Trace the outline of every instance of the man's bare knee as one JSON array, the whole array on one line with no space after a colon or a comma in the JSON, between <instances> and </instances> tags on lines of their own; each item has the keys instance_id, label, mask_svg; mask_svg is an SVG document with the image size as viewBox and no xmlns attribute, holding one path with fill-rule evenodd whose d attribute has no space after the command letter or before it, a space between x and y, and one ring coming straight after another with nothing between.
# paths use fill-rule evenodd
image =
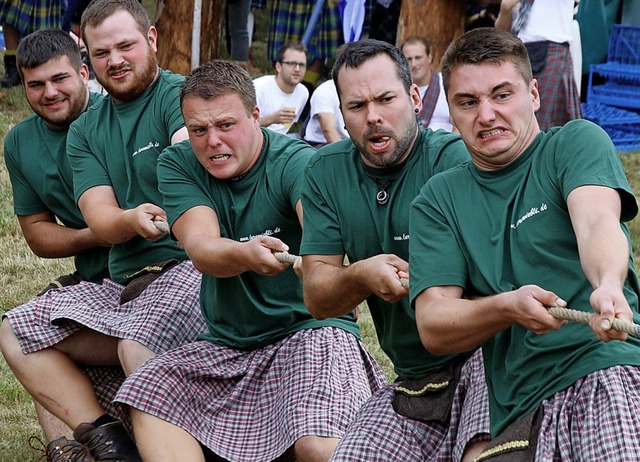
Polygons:
<instances>
[{"instance_id":1,"label":"man's bare knee","mask_svg":"<svg viewBox=\"0 0 640 462\"><path fill-rule=\"evenodd\" d=\"M482 452L491 441L478 441L480 442L475 442L467 444L461 462L470 462L476 459Z\"/></svg>"},{"instance_id":2,"label":"man's bare knee","mask_svg":"<svg viewBox=\"0 0 640 462\"><path fill-rule=\"evenodd\" d=\"M0 350L4 356L8 364L11 365L12 359L19 355L23 354L18 341L8 319L9 318L4 318L0 326Z\"/></svg>"},{"instance_id":3,"label":"man's bare knee","mask_svg":"<svg viewBox=\"0 0 640 462\"><path fill-rule=\"evenodd\" d=\"M144 345L134 340L126 339L120 339L118 343L118 355L120 363L124 370L126 375L129 375L147 360L155 355L154 352Z\"/></svg>"},{"instance_id":4,"label":"man's bare knee","mask_svg":"<svg viewBox=\"0 0 640 462\"><path fill-rule=\"evenodd\" d=\"M340 439L315 436L304 436L296 441L294 445L294 452L296 460L300 462L323 462L328 461L337 446Z\"/></svg>"}]
</instances>

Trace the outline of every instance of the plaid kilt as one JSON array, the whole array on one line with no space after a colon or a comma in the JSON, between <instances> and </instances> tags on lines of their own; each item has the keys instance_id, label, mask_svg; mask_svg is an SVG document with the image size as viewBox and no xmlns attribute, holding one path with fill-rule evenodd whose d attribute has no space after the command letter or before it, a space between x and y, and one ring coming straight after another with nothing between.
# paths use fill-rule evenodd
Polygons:
<instances>
[{"instance_id":1,"label":"plaid kilt","mask_svg":"<svg viewBox=\"0 0 640 462\"><path fill-rule=\"evenodd\" d=\"M537 80L541 99L540 108L536 114L541 130L545 131L554 126L560 126L571 120L582 118L580 99L574 77L573 68L569 45L550 42L545 67L540 73L533 75Z\"/></svg>"},{"instance_id":2,"label":"plaid kilt","mask_svg":"<svg viewBox=\"0 0 640 462\"><path fill-rule=\"evenodd\" d=\"M8 318L25 354L40 350L58 343L84 326L112 337L136 340L158 354L193 340L196 335L207 330L199 306L199 295L201 276L190 261L185 261L171 269L154 281L135 300L119 305L119 298L124 286L107 279L101 284L86 282L50 291L5 314Z\"/></svg>"},{"instance_id":3,"label":"plaid kilt","mask_svg":"<svg viewBox=\"0 0 640 462\"><path fill-rule=\"evenodd\" d=\"M7 317L24 353L28 354L55 345L84 326L107 335L136 340L158 354L193 340L197 334L207 331L199 306L199 294L201 275L189 260L171 269L153 282L136 299L119 306L119 296L124 287L106 279L102 285L86 282L50 291L6 313ZM111 414L127 422L127 414L112 405L113 398L126 376L120 367L84 367L83 372L90 378L100 404Z\"/></svg>"},{"instance_id":4,"label":"plaid kilt","mask_svg":"<svg viewBox=\"0 0 640 462\"><path fill-rule=\"evenodd\" d=\"M7 0L0 3L0 22L8 24L19 30L22 37L37 30L49 28L60 29L62 24L62 12L63 0Z\"/></svg>"},{"instance_id":5,"label":"plaid kilt","mask_svg":"<svg viewBox=\"0 0 640 462\"><path fill-rule=\"evenodd\" d=\"M202 444L220 456L233 461L270 461L283 454L302 436L311 435L340 438L360 406L386 382L379 366L356 337L337 327L302 330L270 345L256 350L237 350L205 341L197 341L153 358L137 369L125 382L115 400L158 417L186 430Z\"/></svg>"},{"instance_id":6,"label":"plaid kilt","mask_svg":"<svg viewBox=\"0 0 640 462\"><path fill-rule=\"evenodd\" d=\"M557 393L542 403L543 412L542 423L538 439L535 461L539 462L546 461L589 462L596 461L619 462L637 460L640 456L640 367L632 366L617 366L595 372L579 380L572 387Z\"/></svg>"},{"instance_id":7,"label":"plaid kilt","mask_svg":"<svg viewBox=\"0 0 640 462\"><path fill-rule=\"evenodd\" d=\"M288 41L301 42L314 7L315 1L307 0L275 0L272 5L268 41L268 56L270 60L275 62L278 48ZM307 57L309 64L315 59L333 59L337 48L344 42L339 7L339 2L325 2L322 11L307 47Z\"/></svg>"},{"instance_id":8,"label":"plaid kilt","mask_svg":"<svg viewBox=\"0 0 640 462\"><path fill-rule=\"evenodd\" d=\"M391 405L394 398L393 385L384 388L374 395L360 410L331 458L331 462L417 462L432 461L447 462L460 461L467 443L489 439L489 421L488 398L481 352L479 349L463 366L452 404L449 426L436 422L427 423L410 419L396 413Z\"/></svg>"}]
</instances>

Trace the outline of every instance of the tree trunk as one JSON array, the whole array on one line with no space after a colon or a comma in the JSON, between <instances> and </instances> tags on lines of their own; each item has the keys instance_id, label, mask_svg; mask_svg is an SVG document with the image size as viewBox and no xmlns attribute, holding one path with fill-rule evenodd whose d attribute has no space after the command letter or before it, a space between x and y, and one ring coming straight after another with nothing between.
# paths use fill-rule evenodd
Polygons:
<instances>
[{"instance_id":1,"label":"tree trunk","mask_svg":"<svg viewBox=\"0 0 640 462\"><path fill-rule=\"evenodd\" d=\"M158 31L158 57L161 68L170 70L175 73L186 75L191 71L192 36L193 26L194 0L157 0L155 25ZM220 57L220 43L223 37L222 30L224 23L224 14L226 10L226 0L202 0L202 12L199 63L204 63Z\"/></svg>"},{"instance_id":2,"label":"tree trunk","mask_svg":"<svg viewBox=\"0 0 640 462\"><path fill-rule=\"evenodd\" d=\"M440 60L449 43L461 35L464 30L464 23L466 2L462 0L403 0L398 27L398 46L405 39L413 35L420 35L426 37L432 45L433 67L436 71L440 69Z\"/></svg>"}]
</instances>

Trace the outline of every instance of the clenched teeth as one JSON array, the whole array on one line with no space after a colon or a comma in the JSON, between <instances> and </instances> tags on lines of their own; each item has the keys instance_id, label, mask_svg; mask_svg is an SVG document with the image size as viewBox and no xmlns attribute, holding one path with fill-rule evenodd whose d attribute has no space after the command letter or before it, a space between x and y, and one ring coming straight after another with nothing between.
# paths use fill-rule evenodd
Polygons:
<instances>
[{"instance_id":1,"label":"clenched teeth","mask_svg":"<svg viewBox=\"0 0 640 462\"><path fill-rule=\"evenodd\" d=\"M214 162L218 162L223 161L231 157L229 156L231 155L217 155L209 157L211 158L209 159Z\"/></svg>"},{"instance_id":2,"label":"clenched teeth","mask_svg":"<svg viewBox=\"0 0 640 462\"><path fill-rule=\"evenodd\" d=\"M480 135L481 138L486 138L492 136L497 135L505 131L502 129L495 129L490 131L482 133Z\"/></svg>"}]
</instances>

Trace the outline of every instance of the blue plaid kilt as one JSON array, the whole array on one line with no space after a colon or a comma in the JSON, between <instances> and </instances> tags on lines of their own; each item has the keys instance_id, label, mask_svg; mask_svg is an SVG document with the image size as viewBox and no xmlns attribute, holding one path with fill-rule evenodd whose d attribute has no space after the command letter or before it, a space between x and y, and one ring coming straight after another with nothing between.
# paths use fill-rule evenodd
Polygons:
<instances>
[{"instance_id":1,"label":"blue plaid kilt","mask_svg":"<svg viewBox=\"0 0 640 462\"><path fill-rule=\"evenodd\" d=\"M301 42L316 2L311 0L275 0L271 7L270 27L268 37L268 56L270 60L275 62L278 48L288 41ZM338 1L325 1L322 11L307 47L307 56L309 64L315 59L333 59L337 48L344 42Z\"/></svg>"},{"instance_id":2,"label":"blue plaid kilt","mask_svg":"<svg viewBox=\"0 0 640 462\"><path fill-rule=\"evenodd\" d=\"M598 461L617 462L640 460L640 367L632 366L617 366L595 372L579 380L572 387L557 393L542 403L543 412L542 423L539 434L535 462L587 462Z\"/></svg>"},{"instance_id":3,"label":"blue plaid kilt","mask_svg":"<svg viewBox=\"0 0 640 462\"><path fill-rule=\"evenodd\" d=\"M340 438L362 404L386 382L378 365L355 336L339 328L326 327L299 331L266 347L254 350L237 350L205 341L197 341L153 358L137 369L125 382L119 391L116 400L167 421L189 432L203 445L221 457L236 462L269 461L281 456L302 436L311 435Z\"/></svg>"},{"instance_id":4,"label":"blue plaid kilt","mask_svg":"<svg viewBox=\"0 0 640 462\"><path fill-rule=\"evenodd\" d=\"M199 298L201 275L190 261L185 261L171 269L150 284L138 297L120 306L119 298L124 286L106 279L102 284L86 282L49 291L6 313L7 317L24 353L27 354L53 346L84 327L115 337L136 340L156 353L160 353L194 340L196 335L207 330L199 305ZM121 367L87 367L82 370L90 377L100 403L120 418L123 414L116 412L110 404L124 378Z\"/></svg>"},{"instance_id":5,"label":"blue plaid kilt","mask_svg":"<svg viewBox=\"0 0 640 462\"><path fill-rule=\"evenodd\" d=\"M489 419L488 398L481 352L479 349L463 366L451 406L451 416L447 426L433 421L427 423L410 419L396 413L392 405L394 397L393 385L384 388L374 395L360 410L331 458L331 462L422 462L429 461L448 462L461 460L466 445L471 442L489 440Z\"/></svg>"},{"instance_id":6,"label":"blue plaid kilt","mask_svg":"<svg viewBox=\"0 0 640 462\"><path fill-rule=\"evenodd\" d=\"M545 67L541 72L532 76L537 79L541 101L540 108L536 114L541 130L545 131L554 126L560 126L571 120L582 118L580 99L574 77L573 68L569 45L549 42Z\"/></svg>"},{"instance_id":7,"label":"blue plaid kilt","mask_svg":"<svg viewBox=\"0 0 640 462\"><path fill-rule=\"evenodd\" d=\"M62 24L63 6L63 0L8 0L0 2L0 23L6 23L18 29L23 36L40 29L51 28L60 29Z\"/></svg>"}]
</instances>

